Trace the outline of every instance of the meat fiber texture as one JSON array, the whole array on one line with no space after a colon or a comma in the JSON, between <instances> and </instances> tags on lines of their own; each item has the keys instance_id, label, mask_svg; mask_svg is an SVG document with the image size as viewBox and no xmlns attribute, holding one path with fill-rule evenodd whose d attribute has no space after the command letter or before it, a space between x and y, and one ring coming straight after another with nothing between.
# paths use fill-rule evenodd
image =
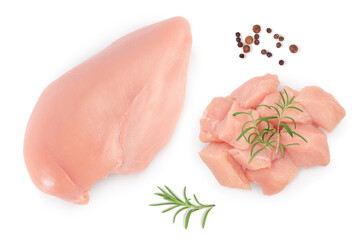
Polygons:
<instances>
[{"instance_id":1,"label":"meat fiber texture","mask_svg":"<svg viewBox=\"0 0 356 240\"><path fill-rule=\"evenodd\" d=\"M306 87L299 92L287 86L284 87L290 97L295 95L295 102L294 106L300 108L303 112L292 109L287 109L284 116L292 117L296 123L296 132L308 140L307 144L302 139L281 133L280 141L282 145L296 143L300 145L286 147L284 158L281 153L266 149L261 152L249 163L251 156L251 145L242 138L236 141L242 130L243 124L252 119L247 115L232 116L236 112L246 112L252 109L253 118L276 116L276 111L263 107L254 108L262 104L275 106L276 102L281 101L281 97L277 88L280 82L276 75L266 74L266 75L253 78L245 83L226 97L220 97L214 98L205 110L200 121L200 141L210 144L200 152L200 157L211 170L221 185L234 188L251 189L249 182L256 183L262 188L264 194L271 195L278 193L284 189L286 185L294 179L298 172L300 167L325 166L330 163L330 156L326 133L319 128L324 129L330 133L345 116L345 111L333 96L316 86ZM294 123L289 118L281 120L291 128L294 128ZM274 128L278 127L278 122L274 119L269 121ZM263 146L257 145L253 152L259 150ZM245 129L251 125L247 124Z\"/></svg>"},{"instance_id":2,"label":"meat fiber texture","mask_svg":"<svg viewBox=\"0 0 356 240\"><path fill-rule=\"evenodd\" d=\"M26 165L32 181L41 191L78 204L86 204L89 200L89 191L94 183L112 173L123 174L137 173L145 169L157 153L167 144L173 133L183 105L189 60L192 41L190 26L187 20L181 17L175 17L140 29L119 39L93 57L74 68L49 85L42 93L32 113L27 126L24 143L24 156Z\"/></svg>"}]
</instances>

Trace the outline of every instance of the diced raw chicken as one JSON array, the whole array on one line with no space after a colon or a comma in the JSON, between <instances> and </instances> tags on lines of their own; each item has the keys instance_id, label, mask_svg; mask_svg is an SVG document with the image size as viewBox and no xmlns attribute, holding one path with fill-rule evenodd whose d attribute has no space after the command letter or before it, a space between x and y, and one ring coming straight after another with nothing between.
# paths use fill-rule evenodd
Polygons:
<instances>
[{"instance_id":1,"label":"diced raw chicken","mask_svg":"<svg viewBox=\"0 0 356 240\"><path fill-rule=\"evenodd\" d=\"M240 164L247 169L253 170L257 170L263 168L267 168L271 166L271 162L273 161L275 156L274 152L268 149L266 149L262 151L249 163L248 163L251 158L250 151L251 153L251 145L250 148L245 150L241 150L236 148L231 149L229 152L236 161ZM260 145L257 145L254 150L254 152L255 152L260 149L261 149Z\"/></svg>"},{"instance_id":2,"label":"diced raw chicken","mask_svg":"<svg viewBox=\"0 0 356 240\"><path fill-rule=\"evenodd\" d=\"M34 184L44 192L78 204L86 204L89 200L89 190L94 183L112 173L130 174L144 170L158 151L164 147L171 137L181 111L184 99L186 79L192 40L189 23L184 18L176 17L143 28L123 37L93 57L68 72L52 83L44 90L33 111L28 123L24 144L24 156L27 168Z\"/></svg>"},{"instance_id":3,"label":"diced raw chicken","mask_svg":"<svg viewBox=\"0 0 356 240\"><path fill-rule=\"evenodd\" d=\"M218 98L214 98L204 111L203 116L200 121L201 130L200 131L200 135L199 137L201 142L220 142L222 141L218 139L217 127L220 122L227 116L233 102L231 98L217 97Z\"/></svg>"},{"instance_id":4,"label":"diced raw chicken","mask_svg":"<svg viewBox=\"0 0 356 240\"><path fill-rule=\"evenodd\" d=\"M291 106L294 106L300 108L303 112L293 109L288 109L284 112L284 116L286 116L290 117L294 119L296 123L302 123L304 124L313 122L311 116L304 106L298 103L296 103ZM275 91L264 98L260 104L263 105L261 104L277 107L279 111L280 110L275 103L282 102L280 95L278 91ZM261 106L256 109L261 117L277 116L277 112L273 109L269 109L266 107ZM294 102L298 102L297 98L298 94L298 91L294 90L291 88L287 86L283 87L285 88L287 92L289 97L296 96ZM282 120L282 122L289 123L293 122L289 119L287 118ZM277 120L270 120L270 122L274 123L274 125L277 125ZM282 95L285 97L285 94Z\"/></svg>"},{"instance_id":5,"label":"diced raw chicken","mask_svg":"<svg viewBox=\"0 0 356 240\"><path fill-rule=\"evenodd\" d=\"M250 109L241 108L239 103L235 101L232 105L230 110L224 120L219 124L218 129L218 138L226 143L227 143L236 148L241 149L245 149L249 148L250 144L246 142L244 138L242 138L238 141L236 141L239 136L242 132L242 127L246 122L251 120L250 116L246 114L242 114L235 116L232 115L236 112L248 112ZM256 120L258 116L257 111L253 110L253 115ZM245 125L245 129L251 126L250 124ZM254 132L251 129L250 133Z\"/></svg>"},{"instance_id":6,"label":"diced raw chicken","mask_svg":"<svg viewBox=\"0 0 356 240\"><path fill-rule=\"evenodd\" d=\"M201 158L210 169L213 173L220 184L224 186L235 188L247 189L251 189L250 185L241 165L235 161L229 153L229 150L233 148L227 144L223 143L211 143L199 153Z\"/></svg>"},{"instance_id":7,"label":"diced raw chicken","mask_svg":"<svg viewBox=\"0 0 356 240\"><path fill-rule=\"evenodd\" d=\"M308 111L311 115L312 118L315 123L329 132L333 130L338 123L345 117L346 113L344 109L337 101L332 95L326 92L319 87L315 86L309 86L311 87L306 87L301 90L298 96L297 101L301 103Z\"/></svg>"},{"instance_id":8,"label":"diced raw chicken","mask_svg":"<svg viewBox=\"0 0 356 240\"><path fill-rule=\"evenodd\" d=\"M284 158L279 158L273 162L271 168L265 168L257 170L251 170L247 169L245 173L250 182L257 183L261 187L265 195L272 195L278 193L283 190L286 185L295 178L297 174L299 169L287 153Z\"/></svg>"},{"instance_id":9,"label":"diced raw chicken","mask_svg":"<svg viewBox=\"0 0 356 240\"><path fill-rule=\"evenodd\" d=\"M280 83L277 75L266 74L266 75L253 78L246 82L234 91L230 95L233 99L240 103L241 107L246 108L252 108L256 106L263 100L265 96L276 91L277 88Z\"/></svg>"},{"instance_id":10,"label":"diced raw chicken","mask_svg":"<svg viewBox=\"0 0 356 240\"><path fill-rule=\"evenodd\" d=\"M231 158L238 166L246 168L245 175L249 181L259 184L267 196L280 192L297 174L300 167L321 166L326 166L330 160L329 150L325 133L319 129L319 125L330 131L335 127L345 115L345 111L331 95L316 87L306 87L300 92L286 86L284 88L290 97L295 96L295 103L291 105L302 110L302 112L295 109L286 109L283 115L294 119L298 128L294 128L293 120L285 118L280 121L287 124L294 131L308 139L308 144L295 135L292 139L288 133L282 133L280 137L280 143L284 145L295 143L300 144L284 147L285 156L283 159L281 151L270 150L266 149L261 152L249 163L251 156L251 145L243 138L236 141L242 131L242 126L252 118L246 114L233 116L234 112L247 112L258 105L265 105L274 106L278 109L277 102L282 103L280 93L276 90L280 80L274 75L268 74L264 76L253 78L234 91L229 97L213 99L214 104L208 106L207 111L212 117L207 121L206 113L201 121L202 129L200 138L210 142L224 142L211 144L200 153L201 157L213 172L218 181L223 185L231 186L237 180L225 180L231 176L241 176L231 169ZM253 118L278 116L275 110L260 106L253 111ZM278 125L278 119L269 119L270 127L276 129ZM269 125L263 122L257 127L260 132ZM262 145L257 145L252 153L260 149ZM277 141L278 137L274 135L270 141ZM245 134L246 138L255 131L251 131ZM245 126L245 129L253 125L250 123ZM281 125L280 131L285 131ZM244 170L239 170L242 175ZM283 92L285 99L287 95Z\"/></svg>"},{"instance_id":11,"label":"diced raw chicken","mask_svg":"<svg viewBox=\"0 0 356 240\"><path fill-rule=\"evenodd\" d=\"M291 129L306 139L308 143L304 142L303 140L296 136L292 138L289 134L285 133L281 134L280 142L284 145L293 143L297 143L300 145L286 147L284 151L288 152L291 157L294 161L296 165L300 167L321 166L325 166L329 164L330 160L330 156L329 149L327 141L327 136L323 131L312 125L307 125L299 124L296 129L291 125L289 125Z\"/></svg>"}]
</instances>

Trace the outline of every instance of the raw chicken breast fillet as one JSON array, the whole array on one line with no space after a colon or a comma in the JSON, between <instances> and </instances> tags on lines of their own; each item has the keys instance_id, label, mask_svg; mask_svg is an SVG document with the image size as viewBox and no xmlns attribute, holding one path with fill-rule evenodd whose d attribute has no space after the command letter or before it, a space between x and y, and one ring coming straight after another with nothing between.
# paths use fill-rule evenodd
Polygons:
<instances>
[{"instance_id":1,"label":"raw chicken breast fillet","mask_svg":"<svg viewBox=\"0 0 356 240\"><path fill-rule=\"evenodd\" d=\"M189 23L184 18L175 17L138 30L121 38L93 57L68 72L52 83L44 90L35 107L28 123L24 144L24 156L27 168L33 182L41 191L78 204L86 204L89 200L89 190L94 183L112 173L127 174L136 173L145 169L159 150L165 146L171 137L181 111L184 99L188 65L192 41Z\"/></svg>"}]
</instances>

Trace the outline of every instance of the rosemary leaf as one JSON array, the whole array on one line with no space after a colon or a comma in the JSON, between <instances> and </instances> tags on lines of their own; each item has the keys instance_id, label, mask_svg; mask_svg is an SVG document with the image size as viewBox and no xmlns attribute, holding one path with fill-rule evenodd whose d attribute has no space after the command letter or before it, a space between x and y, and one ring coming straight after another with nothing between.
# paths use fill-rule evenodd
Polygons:
<instances>
[{"instance_id":1,"label":"rosemary leaf","mask_svg":"<svg viewBox=\"0 0 356 240\"><path fill-rule=\"evenodd\" d=\"M208 215L212 208L212 207L206 211L203 218L202 227L203 229L205 226L206 220Z\"/></svg>"}]
</instances>

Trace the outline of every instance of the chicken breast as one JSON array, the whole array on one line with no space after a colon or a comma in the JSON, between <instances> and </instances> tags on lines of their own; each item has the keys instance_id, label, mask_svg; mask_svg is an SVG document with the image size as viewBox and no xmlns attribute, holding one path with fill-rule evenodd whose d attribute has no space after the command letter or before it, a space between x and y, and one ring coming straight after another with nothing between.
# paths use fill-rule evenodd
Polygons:
<instances>
[{"instance_id":1,"label":"chicken breast","mask_svg":"<svg viewBox=\"0 0 356 240\"><path fill-rule=\"evenodd\" d=\"M287 153L284 158L280 157L274 162L270 168L265 168L257 170L252 170L246 169L246 175L250 182L256 183L262 188L264 195L271 195L276 194L283 190L288 183L294 179L297 174L299 169L291 158Z\"/></svg>"},{"instance_id":2,"label":"chicken breast","mask_svg":"<svg viewBox=\"0 0 356 240\"><path fill-rule=\"evenodd\" d=\"M230 97L240 103L241 107L246 108L252 108L258 105L263 99L267 95L271 93L275 92L280 82L277 75L267 74L266 75L253 78L249 80L243 84L241 86L231 93Z\"/></svg>"},{"instance_id":3,"label":"chicken breast","mask_svg":"<svg viewBox=\"0 0 356 240\"><path fill-rule=\"evenodd\" d=\"M303 112L293 109L289 109L285 110L284 116L288 116L294 119L296 123L310 124L313 121L311 116L308 111L304 106L299 103L296 103L292 105L292 106L296 107L302 110ZM263 105L273 106L277 107L276 103L281 102L282 102L282 100L279 92L275 91L264 98L260 104ZM276 116L278 115L274 109L270 109L266 107L261 106L256 109L261 117L265 117ZM295 95L295 99L294 102L298 102L298 98L299 92L287 86L283 87L287 91L289 98L290 98ZM289 123L293 122L290 119L286 118L281 121L287 123ZM276 120L271 120L271 121L275 126L277 122ZM283 95L285 97L286 97L284 93Z\"/></svg>"},{"instance_id":4,"label":"chicken breast","mask_svg":"<svg viewBox=\"0 0 356 240\"><path fill-rule=\"evenodd\" d=\"M251 145L249 148L245 150L241 150L236 148L229 150L229 152L236 161L241 165L247 169L253 170L257 170L263 168L267 168L271 167L271 164L274 159L275 155L273 151L268 149L263 150L260 154L259 154L249 163L250 158L251 160ZM261 145L260 144L255 147L254 152L254 153L260 149L261 149Z\"/></svg>"},{"instance_id":5,"label":"chicken breast","mask_svg":"<svg viewBox=\"0 0 356 240\"><path fill-rule=\"evenodd\" d=\"M279 118L275 109L257 105L275 106L281 114L281 108L276 104L284 104L278 88L279 82L277 75L266 74L266 75L253 78L247 81L225 98L221 97L215 98L207 108L201 120L201 126L200 139L205 142L214 142L201 152L201 157L213 172L215 176L222 185L226 186L241 185L240 177L242 173L238 174L231 170L231 158L245 170L245 174L248 180L258 184L262 187L264 194L271 195L280 192L297 174L300 167L325 166L329 164L330 160L329 148L326 135L318 126L330 131L341 121L345 114L344 110L332 95L317 87L307 87L297 91L287 86L283 87L287 94L282 90L282 95L285 100L295 97L292 105L283 110L283 116ZM288 127L308 140L307 143L297 136L292 137L285 131ZM233 117L234 112L249 112L252 111L252 118L244 113ZM243 126L245 130L253 126L243 137L236 141L243 131ZM281 149L281 143L284 147L284 159ZM254 153L258 153L251 162L249 162ZM287 144L299 144L286 146ZM301 111L292 107L300 108ZM267 119L260 118L275 117Z\"/></svg>"},{"instance_id":6,"label":"chicken breast","mask_svg":"<svg viewBox=\"0 0 356 240\"><path fill-rule=\"evenodd\" d=\"M192 41L189 23L184 18L176 17L143 28L121 38L93 57L71 70L49 85L42 93L30 117L26 131L24 143L24 156L27 168L33 182L41 191L78 204L86 204L89 200L89 190L94 183L112 173L128 174L140 172L146 168L158 151L166 145L172 135L183 105L191 45Z\"/></svg>"},{"instance_id":7,"label":"chicken breast","mask_svg":"<svg viewBox=\"0 0 356 240\"><path fill-rule=\"evenodd\" d=\"M346 113L344 109L331 94L328 93L319 87L315 86L309 86L311 87L306 87L301 90L300 93L296 99L296 101L300 102L308 111L310 113L313 120L317 125L323 128L329 132L333 130L338 123L345 117Z\"/></svg>"},{"instance_id":8,"label":"chicken breast","mask_svg":"<svg viewBox=\"0 0 356 240\"><path fill-rule=\"evenodd\" d=\"M222 185L233 188L251 189L250 185L241 165L236 162L229 153L229 150L233 148L227 144L223 143L211 143L206 147L199 153L200 157L213 173L218 182Z\"/></svg>"},{"instance_id":9,"label":"chicken breast","mask_svg":"<svg viewBox=\"0 0 356 240\"><path fill-rule=\"evenodd\" d=\"M235 101L232 105L228 113L222 122L218 125L217 132L218 138L224 142L229 144L234 147L240 149L247 149L251 146L242 138L238 141L236 141L239 136L242 132L242 127L247 121L252 120L250 116L246 114L242 114L235 116L232 115L237 112L247 112L251 109L246 109L241 107L239 102ZM252 114L256 120L258 117L258 112L253 110ZM252 126L251 124L246 124L245 129ZM251 129L251 133L253 132Z\"/></svg>"},{"instance_id":10,"label":"chicken breast","mask_svg":"<svg viewBox=\"0 0 356 240\"><path fill-rule=\"evenodd\" d=\"M199 137L201 142L221 142L218 137L218 126L228 114L233 102L232 99L228 98L221 97L217 97L212 100L205 110L201 119L200 124L201 128Z\"/></svg>"},{"instance_id":11,"label":"chicken breast","mask_svg":"<svg viewBox=\"0 0 356 240\"><path fill-rule=\"evenodd\" d=\"M300 145L286 147L286 150L293 160L298 167L305 167L307 168L313 166L324 166L328 165L330 161L330 157L329 148L327 141L327 136L323 131L312 125L306 124L308 125L299 124L296 129L291 125L289 125L290 128L305 138L307 142L296 136L292 137L288 134L281 134L280 142L284 145L293 143L297 143Z\"/></svg>"}]
</instances>

